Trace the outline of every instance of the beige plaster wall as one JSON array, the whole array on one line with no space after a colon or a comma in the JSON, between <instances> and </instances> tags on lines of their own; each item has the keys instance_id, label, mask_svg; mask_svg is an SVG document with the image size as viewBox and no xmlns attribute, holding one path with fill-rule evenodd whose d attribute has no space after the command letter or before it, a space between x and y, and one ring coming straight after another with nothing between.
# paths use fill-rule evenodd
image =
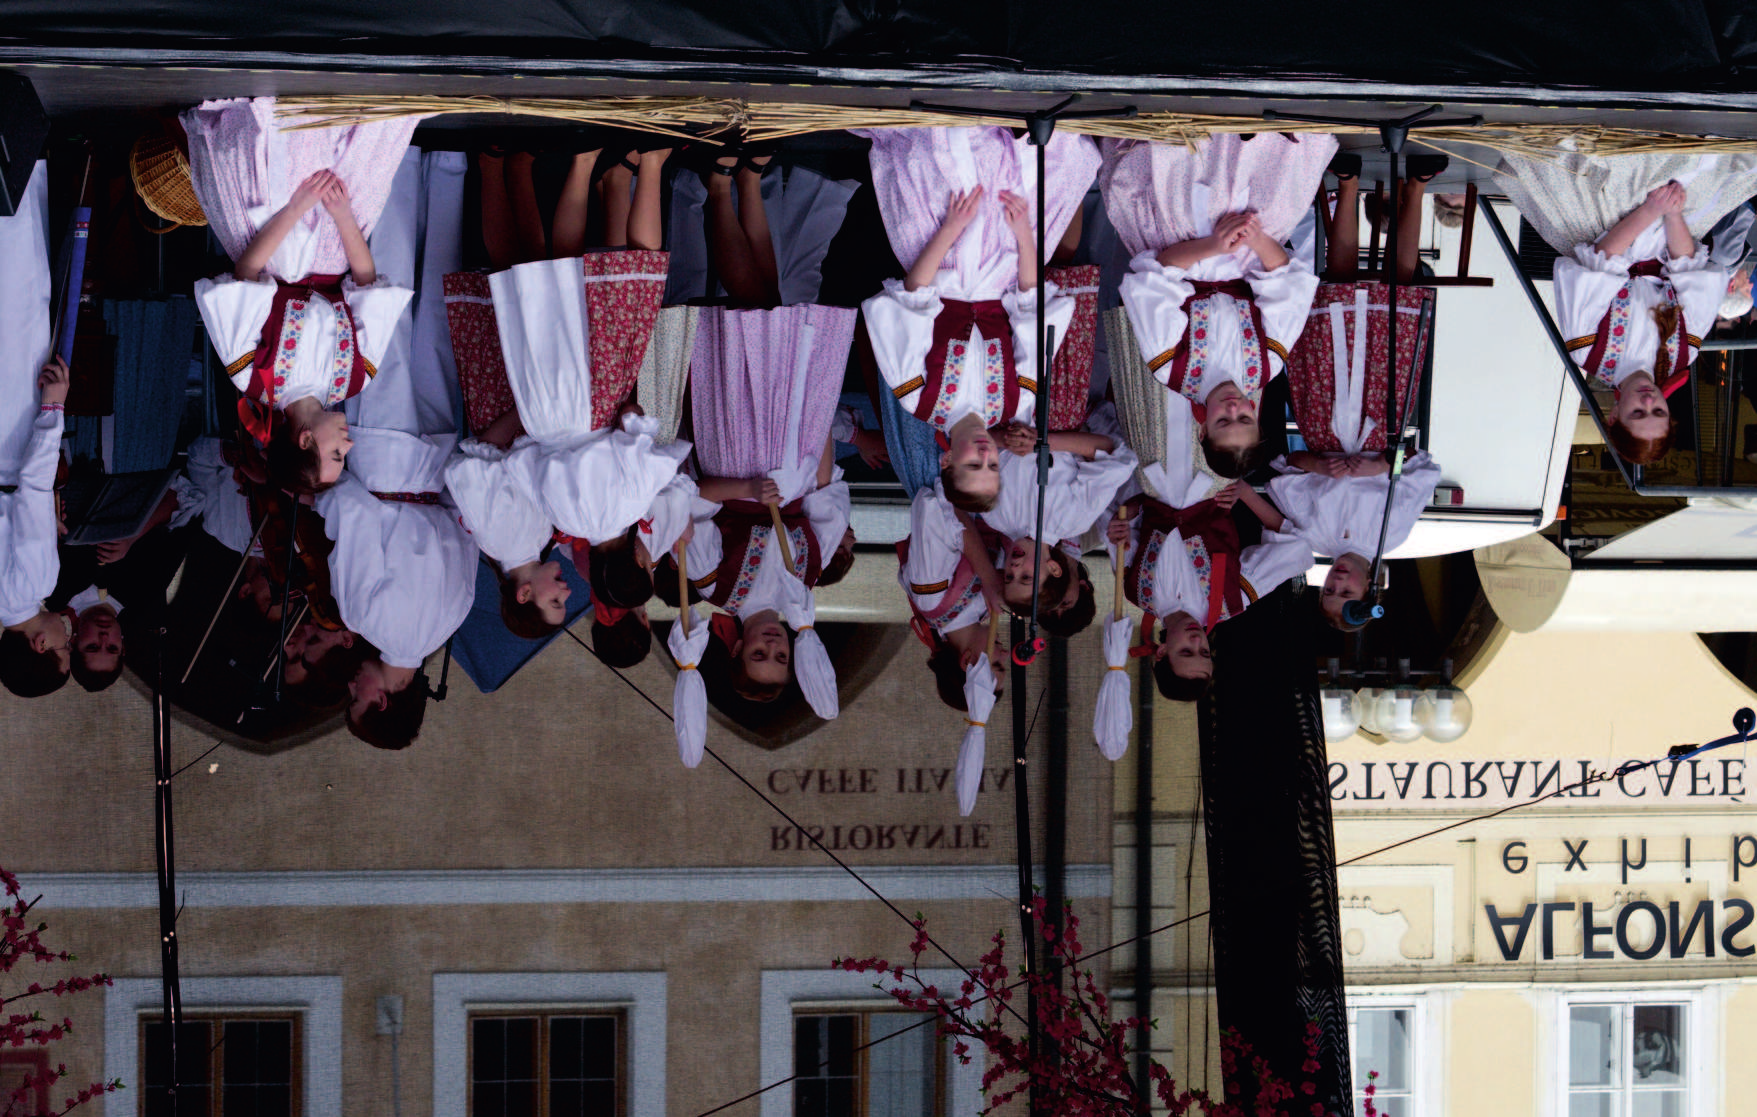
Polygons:
<instances>
[{"instance_id":1,"label":"beige plaster wall","mask_svg":"<svg viewBox=\"0 0 1757 1117\"><path fill-rule=\"evenodd\" d=\"M223 746L176 781L177 861L181 872L656 867L825 867L821 852L775 848L786 823L710 758L692 772L679 765L669 723L573 644L551 647L498 694L482 695L454 668L450 700L433 708L419 743L400 754L374 751L341 732L279 756L258 756ZM390 1113L389 1041L373 1034L373 999L392 992L405 996L406 1030L400 1059L405 1114L432 1107L431 982L433 972L665 970L668 978L668 1108L671 1114L694 1114L758 1086L758 993L763 969L813 969L845 954L908 957L909 928L874 900L851 902L513 905L450 907L187 909L180 924L183 972L190 976L337 974L344 979L344 1089L348 1114ZM935 700L920 648L911 642L830 727L773 753L712 728L708 743L806 826L891 828L892 848L841 851L852 865L1011 865L1015 856L1012 785L986 791L970 818L960 819L948 777L965 723ZM123 684L96 696L72 688L35 703L0 696L8 756L0 809L15 822L0 848L0 865L30 874L153 871L151 724L146 701ZM1069 718L1068 862L1109 864L1112 767L1090 746L1090 705L1101 669L1096 641L1076 643ZM158 971L156 910L45 909L53 941L114 976L155 977ZM898 895L904 913L924 912L936 937L972 962L1002 926L1018 941L1016 909L1004 898L931 902ZM76 1078L101 1076L103 999L95 992L72 1001L77 1036L53 1049ZM1045 711L1032 742L1034 848L1043 858ZM1011 779L1009 699L1003 699L990 722L989 770ZM1091 949L1112 941L1107 900L1078 905ZM667 708L672 678L652 659L628 674ZM173 732L178 763L192 761L212 742L179 723Z\"/></svg>"},{"instance_id":2,"label":"beige plaster wall","mask_svg":"<svg viewBox=\"0 0 1757 1117\"><path fill-rule=\"evenodd\" d=\"M1538 1078L1536 1019L1529 999L1514 990L1463 991L1452 1003L1450 1016L1446 1100L1450 1114L1495 1114L1501 1117L1527 1117L1536 1111Z\"/></svg>"},{"instance_id":3,"label":"beige plaster wall","mask_svg":"<svg viewBox=\"0 0 1757 1117\"><path fill-rule=\"evenodd\" d=\"M693 772L679 765L670 723L574 645L560 641L494 695L482 695L454 668L450 699L430 706L426 727L414 748L390 754L364 746L342 730L288 753L265 757L222 747L175 784L179 865L184 870L270 870L799 864L801 854L776 851L772 828L788 824L710 758ZM805 825L964 826L965 849L908 847L902 834L890 850L845 851L850 861L893 864L1008 863L1013 857L1009 697L991 717L987 767L1001 783L987 788L969 819L959 819L949 777L965 722L935 699L919 645L910 645L829 725L804 740L771 753L713 727L708 744ZM22 828L8 843L6 864L17 871L149 871L152 866L151 722L146 701L121 684L94 696L72 687L32 703L0 695L11 778L0 781L0 808L9 816L55 823ZM1096 642L1077 642L1069 720L1069 862L1107 862L1111 767L1090 744L1090 710L1099 664ZM657 664L658 653L628 675L663 706L670 705L671 677ZM1043 817L1045 710L1032 742L1036 820ZM212 742L181 723L173 728L177 763L192 761Z\"/></svg>"}]
</instances>

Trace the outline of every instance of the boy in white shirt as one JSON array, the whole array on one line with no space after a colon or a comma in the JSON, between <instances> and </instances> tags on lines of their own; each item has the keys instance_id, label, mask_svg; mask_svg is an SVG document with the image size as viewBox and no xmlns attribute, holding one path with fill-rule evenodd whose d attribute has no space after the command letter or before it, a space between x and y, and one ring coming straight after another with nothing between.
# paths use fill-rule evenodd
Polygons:
<instances>
[{"instance_id":1,"label":"boy in white shirt","mask_svg":"<svg viewBox=\"0 0 1757 1117\"><path fill-rule=\"evenodd\" d=\"M0 683L23 698L48 694L64 685L70 669L69 632L63 616L45 611L41 603L53 590L59 574L57 515L53 488L59 457L69 370L59 361L50 362L50 272L47 245L47 167L38 161L16 214L0 221L0 334L9 343L0 353L0 626Z\"/></svg>"},{"instance_id":2,"label":"boy in white shirt","mask_svg":"<svg viewBox=\"0 0 1757 1117\"><path fill-rule=\"evenodd\" d=\"M0 469L0 626L0 682L19 697L37 697L54 692L66 683L71 666L70 627L65 614L47 610L41 602L52 592L59 573L57 514L53 489L63 426L63 407L69 383L68 367L57 358L44 368L37 382L40 405L21 458L12 469Z\"/></svg>"}]
</instances>

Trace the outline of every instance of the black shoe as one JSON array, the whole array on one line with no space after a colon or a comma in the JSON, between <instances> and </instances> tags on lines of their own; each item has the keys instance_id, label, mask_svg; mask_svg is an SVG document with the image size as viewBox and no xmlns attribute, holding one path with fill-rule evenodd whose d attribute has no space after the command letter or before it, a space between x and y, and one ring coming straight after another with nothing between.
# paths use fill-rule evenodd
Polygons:
<instances>
[{"instance_id":1,"label":"black shoe","mask_svg":"<svg viewBox=\"0 0 1757 1117\"><path fill-rule=\"evenodd\" d=\"M1411 180L1427 182L1445 170L1449 164L1449 159L1446 155L1433 153L1419 153L1408 156L1406 162L1406 177Z\"/></svg>"},{"instance_id":2,"label":"black shoe","mask_svg":"<svg viewBox=\"0 0 1757 1117\"><path fill-rule=\"evenodd\" d=\"M1345 151L1340 151L1332 158L1327 169L1340 181L1346 181L1357 179L1362 169L1362 158L1357 152Z\"/></svg>"}]
</instances>

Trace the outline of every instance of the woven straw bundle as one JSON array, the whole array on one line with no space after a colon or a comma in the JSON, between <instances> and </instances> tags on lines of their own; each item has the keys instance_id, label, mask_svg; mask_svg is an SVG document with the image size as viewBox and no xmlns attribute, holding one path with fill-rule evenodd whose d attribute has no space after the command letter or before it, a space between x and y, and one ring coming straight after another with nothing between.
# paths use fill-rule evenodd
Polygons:
<instances>
[{"instance_id":1,"label":"woven straw bundle","mask_svg":"<svg viewBox=\"0 0 1757 1117\"><path fill-rule=\"evenodd\" d=\"M734 135L757 143L827 130L981 124L1017 125L1016 117L977 119L906 108L800 103L767 103L697 97L632 97L588 99L368 96L281 98L278 112L291 128L327 127L417 115L464 114L543 117L579 123L602 124L718 143ZM1480 126L1426 129L1410 135L1410 141L1486 168L1457 149L1467 145L1538 159L1551 159L1564 139L1571 150L1600 154L1749 152L1757 148L1755 139L1689 135L1595 125L1489 121ZM1377 129L1365 126L1338 126L1282 120L1155 111L1124 118L1074 119L1061 126L1067 130L1098 136L1193 144L1213 134L1278 131L1371 135Z\"/></svg>"}]
</instances>

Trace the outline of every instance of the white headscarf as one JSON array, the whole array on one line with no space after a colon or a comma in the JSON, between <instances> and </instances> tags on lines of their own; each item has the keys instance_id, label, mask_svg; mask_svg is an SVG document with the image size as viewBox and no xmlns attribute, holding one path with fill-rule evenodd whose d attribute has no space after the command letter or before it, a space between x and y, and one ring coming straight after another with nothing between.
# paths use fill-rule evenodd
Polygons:
<instances>
[{"instance_id":1,"label":"white headscarf","mask_svg":"<svg viewBox=\"0 0 1757 1117\"><path fill-rule=\"evenodd\" d=\"M686 767L693 768L699 764L704 754L707 723L707 700L705 686L698 669L710 635L710 625L690 606L686 611L689 622L687 636L683 614L673 623L666 644L679 671L674 686L673 715L680 758Z\"/></svg>"},{"instance_id":2,"label":"white headscarf","mask_svg":"<svg viewBox=\"0 0 1757 1117\"><path fill-rule=\"evenodd\" d=\"M966 671L964 693L967 706L967 726L961 742L956 763L955 784L960 814L967 816L973 811L984 772L986 722L996 702L994 673L988 655L983 653Z\"/></svg>"}]
</instances>

